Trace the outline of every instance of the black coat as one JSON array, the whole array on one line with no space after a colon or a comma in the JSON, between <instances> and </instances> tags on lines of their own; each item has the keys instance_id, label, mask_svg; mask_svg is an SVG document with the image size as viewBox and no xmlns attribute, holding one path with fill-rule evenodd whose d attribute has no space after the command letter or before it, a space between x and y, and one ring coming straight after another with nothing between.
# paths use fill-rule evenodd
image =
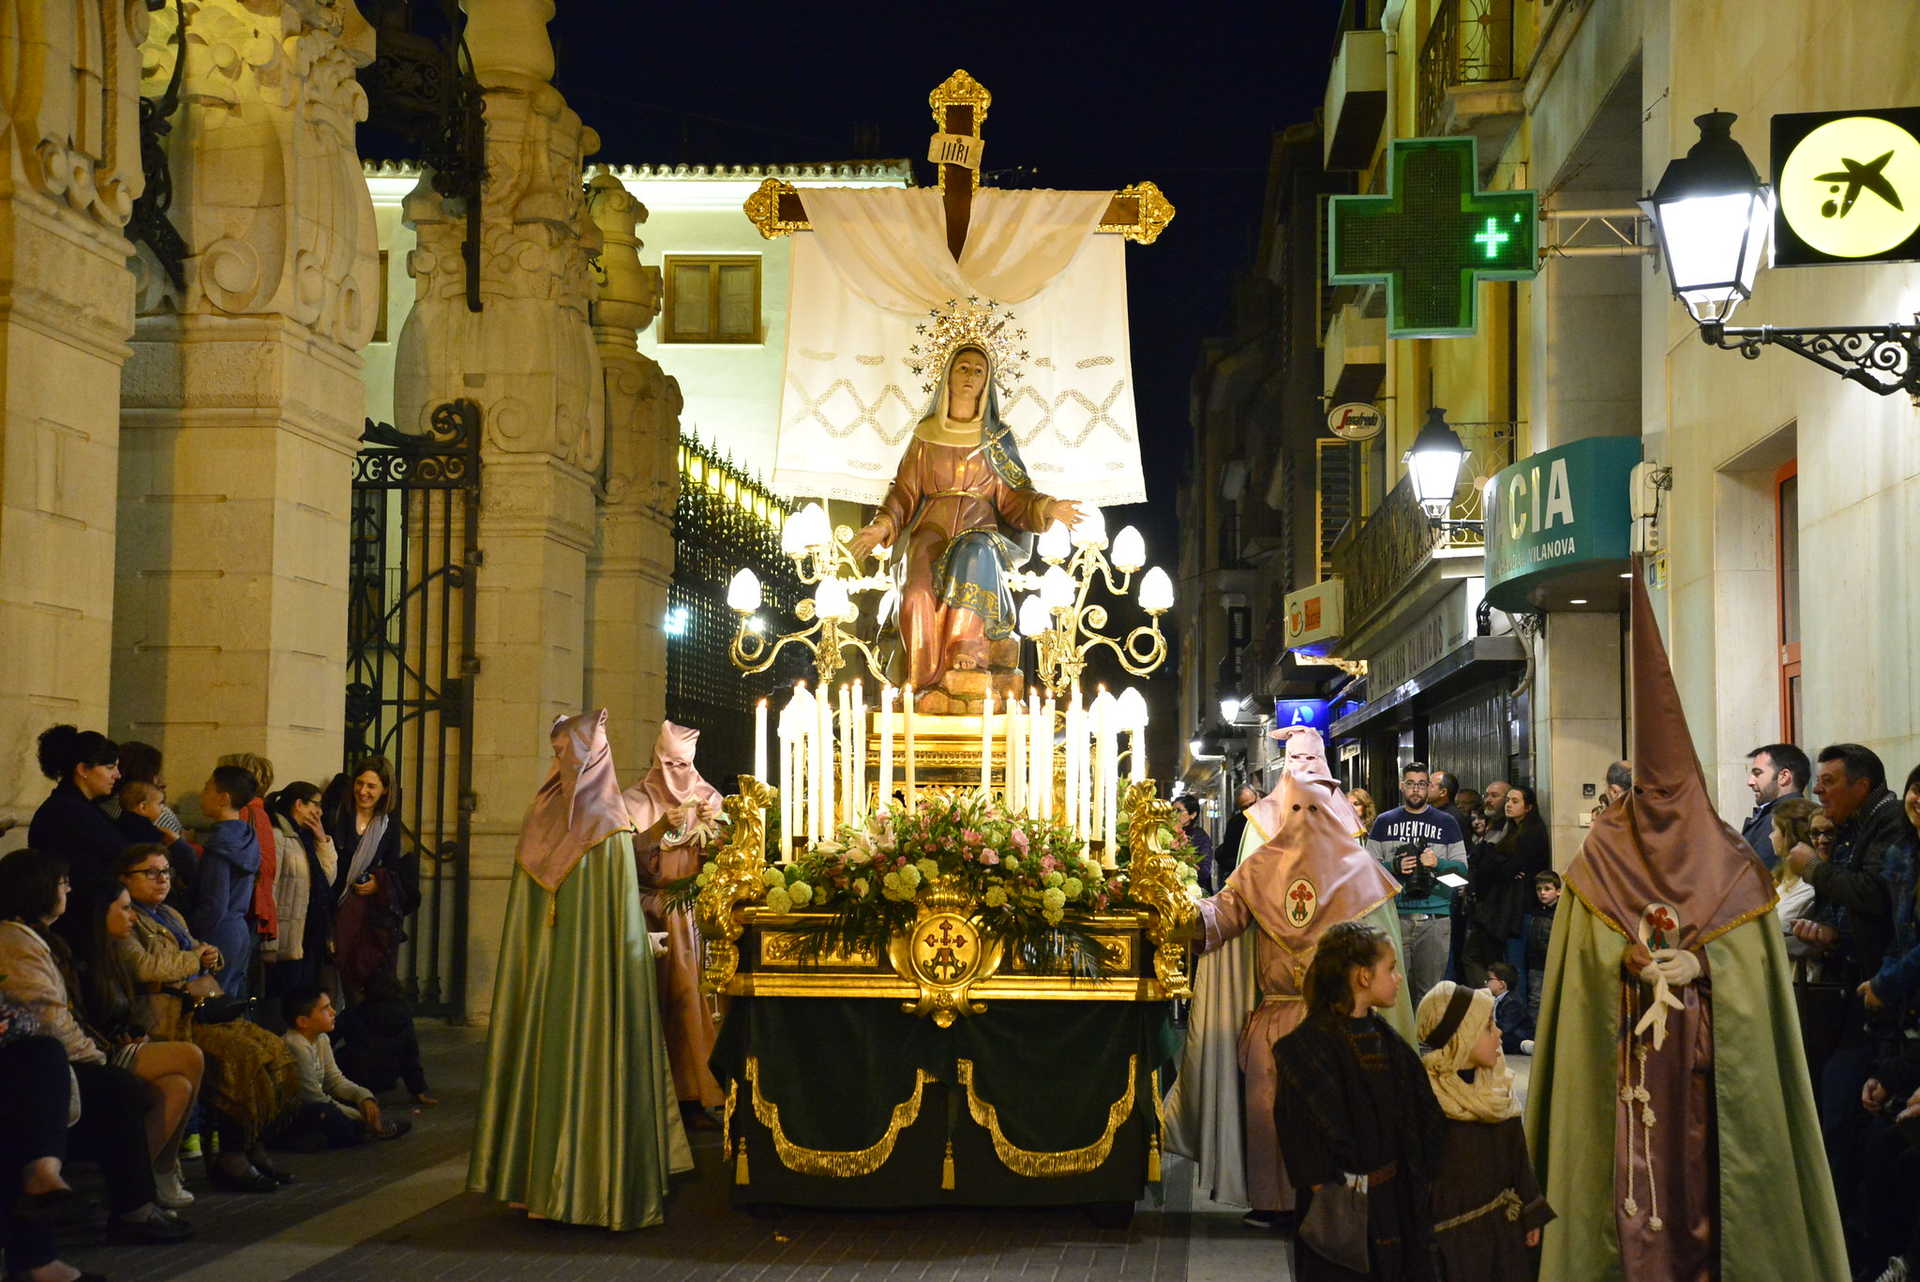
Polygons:
<instances>
[{"instance_id":1,"label":"black coat","mask_svg":"<svg viewBox=\"0 0 1920 1282\"><path fill-rule=\"evenodd\" d=\"M29 825L28 844L35 850L55 852L67 859L70 888L69 906L56 926L71 943L82 943L91 907L118 892L113 872L114 863L129 843L99 802L89 801L71 781L58 784L36 811Z\"/></svg>"},{"instance_id":2,"label":"black coat","mask_svg":"<svg viewBox=\"0 0 1920 1282\"><path fill-rule=\"evenodd\" d=\"M1521 933L1535 875L1550 866L1550 843L1545 825L1536 815L1509 827L1497 843L1479 843L1470 861L1471 879L1475 897L1474 922L1496 941L1517 938Z\"/></svg>"},{"instance_id":3,"label":"black coat","mask_svg":"<svg viewBox=\"0 0 1920 1282\"><path fill-rule=\"evenodd\" d=\"M1887 850L1906 839L1911 830L1900 797L1884 787L1870 793L1857 811L1836 828L1832 858L1812 864L1805 875L1817 894L1811 917L1839 928L1843 936L1835 958L1842 966L1844 983L1856 983L1877 973L1892 938L1892 888L1883 870Z\"/></svg>"}]
</instances>

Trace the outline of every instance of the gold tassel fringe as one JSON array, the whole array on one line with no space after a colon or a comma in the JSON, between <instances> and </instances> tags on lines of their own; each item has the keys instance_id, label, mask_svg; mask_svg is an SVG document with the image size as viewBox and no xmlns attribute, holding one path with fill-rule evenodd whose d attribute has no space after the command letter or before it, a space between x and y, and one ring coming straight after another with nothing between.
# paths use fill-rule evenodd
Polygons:
<instances>
[{"instance_id":1,"label":"gold tassel fringe","mask_svg":"<svg viewBox=\"0 0 1920 1282\"><path fill-rule=\"evenodd\" d=\"M747 1148L747 1138L744 1133L739 1136L735 1174L735 1184L740 1185L748 1185L750 1181Z\"/></svg>"},{"instance_id":2,"label":"gold tassel fringe","mask_svg":"<svg viewBox=\"0 0 1920 1282\"><path fill-rule=\"evenodd\" d=\"M1150 1145L1146 1178L1150 1182L1160 1182L1162 1178L1161 1171L1161 1152L1159 1136L1155 1134L1152 1139Z\"/></svg>"},{"instance_id":3,"label":"gold tassel fringe","mask_svg":"<svg viewBox=\"0 0 1920 1282\"><path fill-rule=\"evenodd\" d=\"M956 1176L952 1141L946 1143L942 1169L941 1189L947 1191L956 1189Z\"/></svg>"}]
</instances>

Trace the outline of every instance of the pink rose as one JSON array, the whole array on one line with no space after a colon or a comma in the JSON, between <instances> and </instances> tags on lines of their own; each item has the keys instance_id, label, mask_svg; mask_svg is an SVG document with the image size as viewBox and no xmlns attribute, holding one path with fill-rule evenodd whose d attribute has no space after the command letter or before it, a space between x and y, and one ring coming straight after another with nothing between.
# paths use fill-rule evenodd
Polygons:
<instances>
[{"instance_id":1,"label":"pink rose","mask_svg":"<svg viewBox=\"0 0 1920 1282\"><path fill-rule=\"evenodd\" d=\"M1000 863L1000 856L997 851L989 849L982 852L979 857L979 862L984 865L995 866Z\"/></svg>"},{"instance_id":2,"label":"pink rose","mask_svg":"<svg viewBox=\"0 0 1920 1282\"><path fill-rule=\"evenodd\" d=\"M963 830L962 837L964 843L973 846L979 846L982 842L982 836L976 831L969 828Z\"/></svg>"},{"instance_id":3,"label":"pink rose","mask_svg":"<svg viewBox=\"0 0 1920 1282\"><path fill-rule=\"evenodd\" d=\"M1042 872L1049 872L1056 871L1060 866L1059 862L1052 854L1042 856L1039 862Z\"/></svg>"},{"instance_id":4,"label":"pink rose","mask_svg":"<svg viewBox=\"0 0 1920 1282\"><path fill-rule=\"evenodd\" d=\"M1014 828L1011 832L1011 838L1022 854L1028 853L1030 848L1029 838L1024 829Z\"/></svg>"}]
</instances>

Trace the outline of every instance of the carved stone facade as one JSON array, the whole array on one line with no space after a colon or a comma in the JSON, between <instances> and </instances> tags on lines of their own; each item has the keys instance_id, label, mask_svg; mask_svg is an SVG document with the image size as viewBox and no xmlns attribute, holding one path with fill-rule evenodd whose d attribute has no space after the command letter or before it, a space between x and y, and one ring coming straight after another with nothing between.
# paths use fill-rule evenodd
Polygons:
<instances>
[{"instance_id":1,"label":"carved stone facade","mask_svg":"<svg viewBox=\"0 0 1920 1282\"><path fill-rule=\"evenodd\" d=\"M652 324L660 309L661 269L640 264L636 225L647 220L647 209L612 175L601 172L588 184L587 209L602 236L601 268L592 310L593 332L603 371L606 441L598 539L589 561L587 706L606 706L617 759L630 776L644 769L663 713L666 687L667 639L663 630L675 560L673 518L678 485L677 453L682 396L678 383L636 347L636 335Z\"/></svg>"},{"instance_id":2,"label":"carved stone facade","mask_svg":"<svg viewBox=\"0 0 1920 1282\"><path fill-rule=\"evenodd\" d=\"M122 230L143 187L138 127L139 47L148 21L144 5L120 0L8 0L0 27L0 132L7 154L0 172L0 633L7 655L0 681L0 741L12 747L0 768L0 816L26 817L47 791L33 764L33 736L57 720L99 727L107 721L112 618L118 387L132 323L133 287Z\"/></svg>"},{"instance_id":3,"label":"carved stone facade","mask_svg":"<svg viewBox=\"0 0 1920 1282\"><path fill-rule=\"evenodd\" d=\"M483 414L481 545L486 560L477 580L475 719L470 902L474 930L467 975L475 1014L484 1014L517 836L526 803L549 764L548 730L555 716L578 713L583 705L588 643L588 558L595 546L596 486L605 441L602 372L590 327L591 259L600 250L600 232L587 213L578 176L599 140L549 83L554 61L544 26L554 13L550 0L466 0L466 40L485 99L486 161L478 260L483 311L468 310L462 248L468 221L424 180L406 200L403 217L419 238L407 264L418 293L399 340L394 372L396 426L417 431L434 406L459 396L476 401Z\"/></svg>"},{"instance_id":4,"label":"carved stone facade","mask_svg":"<svg viewBox=\"0 0 1920 1282\"><path fill-rule=\"evenodd\" d=\"M222 752L255 751L276 760L281 778L326 777L337 767L342 734L348 520L352 467L361 425L360 349L371 335L378 296L374 216L357 156L354 127L366 115L366 99L353 74L373 56L373 33L349 0L187 0L182 104L165 143L174 185L173 223L186 242L185 289L176 288L145 250L138 259L139 317L123 386L111 734L153 742L167 753L178 781L194 778ZM156 13L143 55L149 94L159 92L174 68L176 23L171 9Z\"/></svg>"}]
</instances>

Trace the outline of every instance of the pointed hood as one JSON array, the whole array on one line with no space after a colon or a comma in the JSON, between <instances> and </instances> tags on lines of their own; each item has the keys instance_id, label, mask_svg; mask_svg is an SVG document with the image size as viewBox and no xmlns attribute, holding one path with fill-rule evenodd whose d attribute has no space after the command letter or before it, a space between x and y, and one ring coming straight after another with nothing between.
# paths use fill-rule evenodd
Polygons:
<instances>
[{"instance_id":1,"label":"pointed hood","mask_svg":"<svg viewBox=\"0 0 1920 1282\"><path fill-rule=\"evenodd\" d=\"M1399 892L1399 887L1358 840L1359 819L1328 766L1320 734L1309 728L1288 728L1287 759L1277 787L1257 805L1272 816L1271 835L1232 872L1228 883L1248 902L1265 935L1286 952L1297 983L1302 979L1320 935L1332 924L1360 918Z\"/></svg>"},{"instance_id":2,"label":"pointed hood","mask_svg":"<svg viewBox=\"0 0 1920 1282\"><path fill-rule=\"evenodd\" d=\"M516 853L516 861L545 890L556 892L588 849L627 826L627 818L605 734L606 711L556 718L551 731L554 758L550 771L527 811Z\"/></svg>"},{"instance_id":3,"label":"pointed hood","mask_svg":"<svg viewBox=\"0 0 1920 1282\"><path fill-rule=\"evenodd\" d=\"M694 763L700 731L663 720L655 745L651 768L640 783L626 790L623 796L634 828L643 833L674 809L690 802L699 803L703 817L710 818L719 812L722 801L721 794L700 775Z\"/></svg>"},{"instance_id":4,"label":"pointed hood","mask_svg":"<svg viewBox=\"0 0 1920 1282\"><path fill-rule=\"evenodd\" d=\"M1677 920L1657 922L1669 945L1692 949L1772 908L1777 896L1764 866L1744 840L1714 810L1651 606L1637 564L1632 589L1631 622L1633 698L1633 787L1626 797L1597 816L1566 879L1568 887L1613 929L1632 940L1643 940L1642 920L1655 905L1670 908Z\"/></svg>"},{"instance_id":5,"label":"pointed hood","mask_svg":"<svg viewBox=\"0 0 1920 1282\"><path fill-rule=\"evenodd\" d=\"M1347 831L1354 836L1363 835L1363 825L1326 759L1324 742L1318 731L1306 726L1287 726L1269 732L1269 737L1286 741L1285 765L1273 789L1244 813L1262 843L1268 842L1276 835L1284 816L1290 812L1283 795L1290 777L1302 785L1314 785L1323 796L1316 800L1347 826Z\"/></svg>"}]
</instances>

